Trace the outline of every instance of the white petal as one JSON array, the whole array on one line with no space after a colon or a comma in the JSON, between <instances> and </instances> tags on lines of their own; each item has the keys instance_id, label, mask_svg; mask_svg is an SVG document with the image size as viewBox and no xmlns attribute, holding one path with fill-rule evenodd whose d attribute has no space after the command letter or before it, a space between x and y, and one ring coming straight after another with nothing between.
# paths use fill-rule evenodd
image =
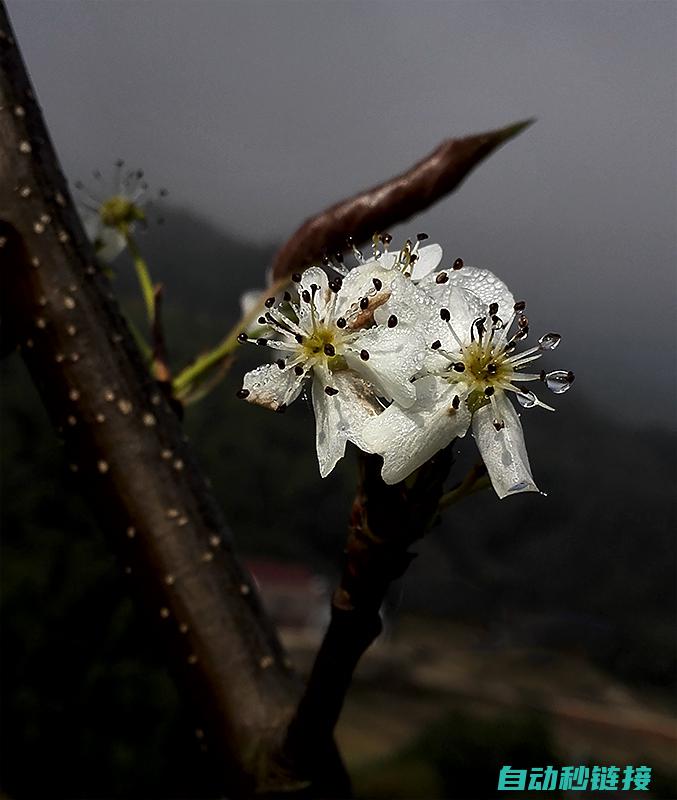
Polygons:
<instances>
[{"instance_id":1,"label":"white petal","mask_svg":"<svg viewBox=\"0 0 677 800\"><path fill-rule=\"evenodd\" d=\"M325 272L319 267L310 267L302 273L302 277L298 288L299 296L299 326L305 330L312 330L313 326L312 319L324 320L331 292L328 287L328 278ZM310 302L304 301L301 296L304 290L308 291L314 300ZM314 292L311 287L314 285L319 288Z\"/></svg>"},{"instance_id":2,"label":"white petal","mask_svg":"<svg viewBox=\"0 0 677 800\"><path fill-rule=\"evenodd\" d=\"M325 368L315 370L312 391L313 406L316 420L316 447L321 477L326 477L344 454L347 441L354 440L356 434L369 418L377 414L380 408L369 386L358 377L347 371L331 373ZM328 396L325 391L327 385L338 390L338 394Z\"/></svg>"},{"instance_id":3,"label":"white petal","mask_svg":"<svg viewBox=\"0 0 677 800\"><path fill-rule=\"evenodd\" d=\"M478 297L485 307L484 314L487 306L492 303L499 303L498 315L506 321L512 314L515 302L513 295L505 284L489 270L465 266L459 270L449 270L449 284L468 290Z\"/></svg>"},{"instance_id":4,"label":"white petal","mask_svg":"<svg viewBox=\"0 0 677 800\"><path fill-rule=\"evenodd\" d=\"M425 344L423 338L412 329L398 324L396 327L378 326L367 331L356 339L344 352L348 365L376 387L381 394L389 399L393 399L403 406L410 406L416 398L416 391L410 380L420 369L423 363L425 352ZM365 349L369 355L368 360L363 360L359 354Z\"/></svg>"},{"instance_id":5,"label":"white petal","mask_svg":"<svg viewBox=\"0 0 677 800\"><path fill-rule=\"evenodd\" d=\"M514 408L503 392L497 392L495 408L491 405L482 406L473 416L473 432L493 486L500 499L512 494L538 490L532 478L520 420ZM497 431L493 421L499 421L505 423L503 428ZM500 415L500 420L496 420L496 415Z\"/></svg>"},{"instance_id":6,"label":"white petal","mask_svg":"<svg viewBox=\"0 0 677 800\"><path fill-rule=\"evenodd\" d=\"M266 364L246 373L243 380L243 388L249 391L247 401L276 411L281 405L287 406L298 397L302 387L304 376L297 376L293 368L287 367L281 370L277 364Z\"/></svg>"},{"instance_id":7,"label":"white petal","mask_svg":"<svg viewBox=\"0 0 677 800\"><path fill-rule=\"evenodd\" d=\"M89 240L94 244L98 257L103 261L110 263L114 261L117 257L126 247L126 241L123 235L118 231L109 227L104 226L98 213L88 212L83 215L83 226Z\"/></svg>"},{"instance_id":8,"label":"white petal","mask_svg":"<svg viewBox=\"0 0 677 800\"><path fill-rule=\"evenodd\" d=\"M242 316L246 316L254 312L257 308L262 307L261 299L263 294L264 289L252 289L247 291L240 296L240 308Z\"/></svg>"},{"instance_id":9,"label":"white petal","mask_svg":"<svg viewBox=\"0 0 677 800\"><path fill-rule=\"evenodd\" d=\"M337 297L334 314L334 318L348 315L351 306L358 307L361 299L365 296L369 296L372 303L378 302L380 293L376 291L373 281L374 277L381 282L382 290L381 297L385 297L389 291L389 286L394 274L389 270L384 268L380 259L378 261L372 260L352 269L343 280L342 285Z\"/></svg>"},{"instance_id":10,"label":"white petal","mask_svg":"<svg viewBox=\"0 0 677 800\"><path fill-rule=\"evenodd\" d=\"M443 254L442 247L438 244L434 243L420 248L417 253L418 257L414 264L411 276L411 280L418 281L436 269L442 259Z\"/></svg>"},{"instance_id":11,"label":"white petal","mask_svg":"<svg viewBox=\"0 0 677 800\"><path fill-rule=\"evenodd\" d=\"M455 438L464 436L470 423L470 414L465 403L466 389L462 384L451 385L439 377L427 376L416 382L417 397L416 402L410 409L404 410L394 403L381 414L365 424L356 440L357 445L367 452L378 453L385 459L382 474L384 481L390 485L404 479ZM452 403L455 395L459 396L459 408L454 410Z\"/></svg>"},{"instance_id":12,"label":"white petal","mask_svg":"<svg viewBox=\"0 0 677 800\"><path fill-rule=\"evenodd\" d=\"M441 348L449 352L456 353L460 351L460 347L469 344L471 340L471 328L474 320L486 315L487 308L478 298L467 291L454 287L448 288L444 285L437 287L434 311L426 332L426 341L430 344L436 340L441 342ZM426 367L431 370L435 369L440 366L439 357L433 352L429 352L426 358ZM450 313L450 322L444 321L440 316L441 308L446 308Z\"/></svg>"},{"instance_id":13,"label":"white petal","mask_svg":"<svg viewBox=\"0 0 677 800\"><path fill-rule=\"evenodd\" d=\"M428 323L439 310L439 306L428 293L420 289L410 279L397 272L391 272L388 284L390 292L390 297L386 303L374 311L374 319L379 324L385 325L392 314L396 315L400 323L418 328L425 338L425 329Z\"/></svg>"}]
</instances>

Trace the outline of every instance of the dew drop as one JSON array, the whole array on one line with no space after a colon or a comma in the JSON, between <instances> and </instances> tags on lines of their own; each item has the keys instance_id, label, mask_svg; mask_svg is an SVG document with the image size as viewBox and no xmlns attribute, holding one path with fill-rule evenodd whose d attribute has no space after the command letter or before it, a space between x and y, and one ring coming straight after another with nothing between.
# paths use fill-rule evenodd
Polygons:
<instances>
[{"instance_id":1,"label":"dew drop","mask_svg":"<svg viewBox=\"0 0 677 800\"><path fill-rule=\"evenodd\" d=\"M539 339L539 345L542 350L553 350L557 348L561 340L561 336L556 333L547 333Z\"/></svg>"},{"instance_id":2,"label":"dew drop","mask_svg":"<svg viewBox=\"0 0 677 800\"><path fill-rule=\"evenodd\" d=\"M517 399L520 405L525 408L530 408L534 407L537 403L537 399L533 392L528 391L523 393L517 392Z\"/></svg>"},{"instance_id":3,"label":"dew drop","mask_svg":"<svg viewBox=\"0 0 677 800\"><path fill-rule=\"evenodd\" d=\"M562 394L569 390L573 382L573 373L561 370L557 370L549 373L545 376L545 386L551 391L556 394Z\"/></svg>"}]
</instances>

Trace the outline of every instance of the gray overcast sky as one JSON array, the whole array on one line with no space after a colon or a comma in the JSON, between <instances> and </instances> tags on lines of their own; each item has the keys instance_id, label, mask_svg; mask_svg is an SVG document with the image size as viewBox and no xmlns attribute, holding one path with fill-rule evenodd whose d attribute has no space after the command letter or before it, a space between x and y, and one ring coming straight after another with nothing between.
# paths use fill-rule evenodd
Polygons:
<instances>
[{"instance_id":1,"label":"gray overcast sky","mask_svg":"<svg viewBox=\"0 0 677 800\"><path fill-rule=\"evenodd\" d=\"M579 390L615 415L639 424L675 421L676 189L676 2L626 1L319 2L85 1L9 0L9 10L64 167L69 177L80 177L120 156L145 168L151 182L170 187L173 203L191 208L225 229L252 240L277 241L322 206L405 168L446 137L493 128L529 116L539 117L537 125L482 166L459 193L412 223L441 242L449 256L494 269L529 305L533 329L561 331L565 342L548 363L576 370Z\"/></svg>"}]
</instances>

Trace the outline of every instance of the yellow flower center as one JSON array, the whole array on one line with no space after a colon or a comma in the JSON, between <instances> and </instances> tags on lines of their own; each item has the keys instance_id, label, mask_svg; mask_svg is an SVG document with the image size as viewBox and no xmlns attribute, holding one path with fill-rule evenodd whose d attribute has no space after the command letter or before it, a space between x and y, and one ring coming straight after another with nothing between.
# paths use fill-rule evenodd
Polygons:
<instances>
[{"instance_id":1,"label":"yellow flower center","mask_svg":"<svg viewBox=\"0 0 677 800\"><path fill-rule=\"evenodd\" d=\"M143 211L137 206L125 197L119 195L115 195L106 200L99 209L99 215L104 225L115 228L131 224L144 218Z\"/></svg>"}]
</instances>

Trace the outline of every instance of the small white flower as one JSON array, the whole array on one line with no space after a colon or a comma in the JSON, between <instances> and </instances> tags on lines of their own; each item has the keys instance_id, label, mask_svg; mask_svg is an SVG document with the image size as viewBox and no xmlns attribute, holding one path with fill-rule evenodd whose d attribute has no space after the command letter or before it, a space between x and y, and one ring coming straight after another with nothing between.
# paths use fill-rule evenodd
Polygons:
<instances>
[{"instance_id":1,"label":"small white flower","mask_svg":"<svg viewBox=\"0 0 677 800\"><path fill-rule=\"evenodd\" d=\"M99 257L110 264L127 246L126 234L132 233L138 223L145 223L146 215L144 210L147 200L145 196L149 186L143 179L143 171L137 170L123 171L124 161L118 160L115 165L115 175L110 186L105 185L103 177L98 170L93 173L95 179L100 185L96 191L87 188L79 181L74 184L83 196L77 201L82 210L82 219L86 234L95 247ZM167 193L164 189L159 191L159 196L164 197Z\"/></svg>"},{"instance_id":2,"label":"small white flower","mask_svg":"<svg viewBox=\"0 0 677 800\"><path fill-rule=\"evenodd\" d=\"M441 246L435 243L422 246L422 242L429 238L425 233L418 233L414 242L408 239L399 251L391 251L389 247L392 241L392 235L387 234L375 234L372 240L372 255L370 259L366 259L361 251L352 242L352 238L347 241L358 264L368 269L377 265L385 269L396 269L416 283L432 273L437 267L441 261L443 253ZM341 274L347 275L349 271L343 264L343 257L339 254L333 260L332 267Z\"/></svg>"},{"instance_id":3,"label":"small white flower","mask_svg":"<svg viewBox=\"0 0 677 800\"><path fill-rule=\"evenodd\" d=\"M455 438L464 436L470 424L493 485L499 497L526 491L538 491L532 477L519 418L506 394L511 391L523 407L541 406L553 410L520 384L531 381L542 381L554 393L563 393L572 385L574 374L566 371L523 373L523 367L559 345L560 335L552 333L543 336L535 347L516 354L517 344L528 336L528 322L523 313L525 303L517 303L505 285L488 270L467 267L428 275L419 285L438 307L435 323L426 322L427 335L434 331L425 365L425 375L415 382L417 401L404 409L395 402L380 415L363 425L358 443L366 451L379 453L384 457L383 478L387 484L402 480ZM516 333L509 334L516 321Z\"/></svg>"},{"instance_id":4,"label":"small white flower","mask_svg":"<svg viewBox=\"0 0 677 800\"><path fill-rule=\"evenodd\" d=\"M250 339L246 333L240 334L240 341L251 341L279 351L281 356L275 363L262 366L246 374L238 397L281 412L299 395L307 380L312 382L312 398L316 421L316 444L321 476L327 476L344 453L347 440L354 440L363 423L383 409L380 399L395 400L404 408L416 400L416 390L410 379L421 369L425 353L424 338L407 324L401 324L392 310L383 324L376 324L375 313L409 281L397 271L383 268L379 263L368 263L352 270L345 277L329 281L323 269L312 267L292 278L298 285L298 304L287 291L279 304L273 296L266 301L266 309L257 322L275 332L276 339Z\"/></svg>"}]
</instances>

